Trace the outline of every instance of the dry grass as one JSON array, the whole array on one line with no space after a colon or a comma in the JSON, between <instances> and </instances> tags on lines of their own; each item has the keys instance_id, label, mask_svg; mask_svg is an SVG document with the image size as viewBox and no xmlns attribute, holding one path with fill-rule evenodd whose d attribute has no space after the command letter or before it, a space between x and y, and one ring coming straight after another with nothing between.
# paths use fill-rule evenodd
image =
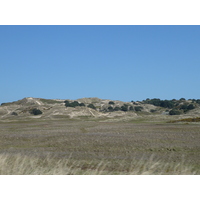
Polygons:
<instances>
[{"instance_id":1,"label":"dry grass","mask_svg":"<svg viewBox=\"0 0 200 200\"><path fill-rule=\"evenodd\" d=\"M200 117L197 117L193 118L185 118L183 119L170 121L171 123L180 122L200 122Z\"/></svg>"},{"instance_id":2,"label":"dry grass","mask_svg":"<svg viewBox=\"0 0 200 200\"><path fill-rule=\"evenodd\" d=\"M94 120L74 120L62 119L44 120L35 119L24 121L0 122L0 174L200 174L200 133L198 124L173 124L161 122L159 123L133 121L129 122L109 122Z\"/></svg>"},{"instance_id":3,"label":"dry grass","mask_svg":"<svg viewBox=\"0 0 200 200\"><path fill-rule=\"evenodd\" d=\"M193 175L198 173L190 166L186 166L184 162L178 164L174 164L164 163L159 161L155 161L152 156L146 161L142 159L138 161L133 161L126 166L124 171L124 167L127 161L123 160L117 163L119 164L113 168L112 164L108 161L101 161L97 162L91 161L89 162L85 161L75 161L69 158L67 159L58 159L47 156L42 158L36 157L32 157L24 155L17 154L13 155L7 154L0 154L0 174L3 175L112 175L116 174L121 175L163 175L167 174L178 175Z\"/></svg>"}]
</instances>

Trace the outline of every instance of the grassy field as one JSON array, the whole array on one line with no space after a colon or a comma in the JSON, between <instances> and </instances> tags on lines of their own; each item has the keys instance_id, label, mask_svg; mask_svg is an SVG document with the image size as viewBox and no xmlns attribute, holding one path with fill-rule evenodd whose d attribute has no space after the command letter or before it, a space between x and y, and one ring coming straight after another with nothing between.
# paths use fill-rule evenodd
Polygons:
<instances>
[{"instance_id":1,"label":"grassy field","mask_svg":"<svg viewBox=\"0 0 200 200\"><path fill-rule=\"evenodd\" d=\"M114 122L101 121L89 119L76 120L60 118L62 119L46 120L32 119L25 121L20 121L0 122L0 174L96 174L200 174L200 125L197 123L177 123L179 122L169 123L164 122L155 123L144 121Z\"/></svg>"}]
</instances>

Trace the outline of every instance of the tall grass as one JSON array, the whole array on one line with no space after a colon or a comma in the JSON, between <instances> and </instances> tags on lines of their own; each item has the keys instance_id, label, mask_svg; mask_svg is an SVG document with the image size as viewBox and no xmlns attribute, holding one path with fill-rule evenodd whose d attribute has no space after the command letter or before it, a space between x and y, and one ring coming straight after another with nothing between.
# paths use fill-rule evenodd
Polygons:
<instances>
[{"instance_id":1,"label":"tall grass","mask_svg":"<svg viewBox=\"0 0 200 200\"><path fill-rule=\"evenodd\" d=\"M0 174L3 175L110 175L114 174L131 175L162 175L166 174L177 175L188 175L199 174L192 167L188 166L183 162L177 164L167 163L158 160L156 161L152 156L147 160L142 159L138 161L134 160L132 162L128 163L124 160L113 164L112 162L106 160L98 161L94 161L74 160L71 158L63 159L59 159L49 156L40 157L36 157L18 154L0 154Z\"/></svg>"}]
</instances>

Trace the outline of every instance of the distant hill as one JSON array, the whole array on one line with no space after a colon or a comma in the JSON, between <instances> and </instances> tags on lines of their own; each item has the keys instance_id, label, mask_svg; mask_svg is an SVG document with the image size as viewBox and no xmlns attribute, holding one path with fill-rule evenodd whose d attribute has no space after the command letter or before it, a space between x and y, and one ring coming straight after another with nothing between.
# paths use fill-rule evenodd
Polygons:
<instances>
[{"instance_id":1,"label":"distant hill","mask_svg":"<svg viewBox=\"0 0 200 200\"><path fill-rule=\"evenodd\" d=\"M79 118L83 119L88 117L104 119L132 119L144 117L155 118L161 118L169 116L178 116L181 118L191 116L198 117L200 114L200 99L195 99L185 100L184 98L177 100L176 99L170 100L151 99L147 99L142 101L137 101L125 102L121 101L104 99L94 98L83 98L75 100L65 99L67 100L35 98L29 97L17 101L6 103L2 103L0 107L0 120L6 120L32 118L50 119L67 118Z\"/></svg>"}]
</instances>

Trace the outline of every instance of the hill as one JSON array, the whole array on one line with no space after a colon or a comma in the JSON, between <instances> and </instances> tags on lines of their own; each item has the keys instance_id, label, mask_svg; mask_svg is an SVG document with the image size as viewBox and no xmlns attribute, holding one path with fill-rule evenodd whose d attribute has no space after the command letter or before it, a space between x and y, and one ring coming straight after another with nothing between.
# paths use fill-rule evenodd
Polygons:
<instances>
[{"instance_id":1,"label":"hill","mask_svg":"<svg viewBox=\"0 0 200 200\"><path fill-rule=\"evenodd\" d=\"M6 103L2 103L0 107L0 120L12 120L34 118L50 119L61 118L95 118L111 120L128 120L141 118L158 119L177 118L179 119L191 117L199 117L200 111L200 99L194 100L196 99L185 100L183 97L179 100L168 100L152 99L148 99L141 101L137 101L125 102L116 100L112 100L96 98L83 98L75 100L46 99L40 98L36 98L28 97L14 102Z\"/></svg>"}]
</instances>

